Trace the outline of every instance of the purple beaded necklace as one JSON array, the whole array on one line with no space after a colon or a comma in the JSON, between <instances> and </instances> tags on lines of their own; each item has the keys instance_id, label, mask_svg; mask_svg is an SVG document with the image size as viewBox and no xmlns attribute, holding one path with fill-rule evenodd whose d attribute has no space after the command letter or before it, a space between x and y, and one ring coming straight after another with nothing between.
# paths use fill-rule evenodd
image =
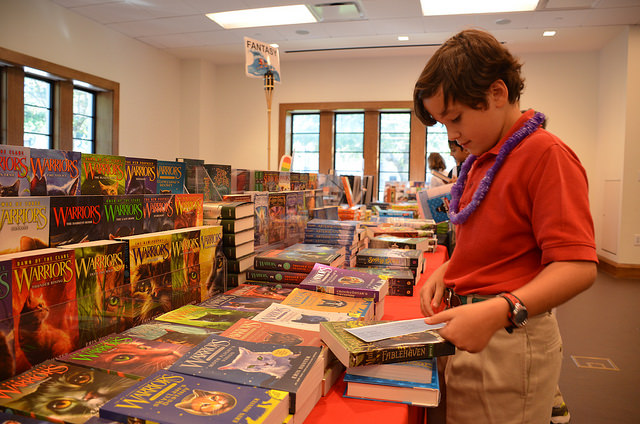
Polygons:
<instances>
[{"instance_id":1,"label":"purple beaded necklace","mask_svg":"<svg viewBox=\"0 0 640 424\"><path fill-rule=\"evenodd\" d=\"M490 188L496 173L500 169L509 153L525 138L532 133L544 122L545 118L544 114L537 112L531 119L526 122L508 138L500 149L498 154L494 163L482 179L478 187L474 193L470 202L466 207L459 211L459 202L465 186L469 170L477 157L470 154L463 164L458 179L451 188L451 193L452 199L450 205L449 216L452 223L458 225L464 223L480 204L486 195Z\"/></svg>"}]
</instances>

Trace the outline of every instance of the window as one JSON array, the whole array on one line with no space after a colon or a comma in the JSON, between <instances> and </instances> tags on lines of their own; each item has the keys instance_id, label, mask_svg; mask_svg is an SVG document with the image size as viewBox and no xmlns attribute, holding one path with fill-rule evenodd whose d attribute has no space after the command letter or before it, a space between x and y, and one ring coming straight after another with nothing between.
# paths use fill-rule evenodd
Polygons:
<instances>
[{"instance_id":1,"label":"window","mask_svg":"<svg viewBox=\"0 0 640 424\"><path fill-rule=\"evenodd\" d=\"M364 148L364 113L335 113L335 150L334 167L336 175L358 175L362 176L364 171L364 158L363 154Z\"/></svg>"},{"instance_id":2,"label":"window","mask_svg":"<svg viewBox=\"0 0 640 424\"><path fill-rule=\"evenodd\" d=\"M292 171L297 172L318 172L319 156L319 135L320 131L319 118L319 114L293 114L292 119L292 142L291 146L292 166Z\"/></svg>"},{"instance_id":3,"label":"window","mask_svg":"<svg viewBox=\"0 0 640 424\"><path fill-rule=\"evenodd\" d=\"M410 138L411 120L411 112L395 113L384 112L380 114L379 168L379 189L378 198L382 200L384 193L384 189L386 181L409 181Z\"/></svg>"},{"instance_id":4,"label":"window","mask_svg":"<svg viewBox=\"0 0 640 424\"><path fill-rule=\"evenodd\" d=\"M95 94L86 90L74 89L73 94L73 150L85 153L95 153Z\"/></svg>"},{"instance_id":5,"label":"window","mask_svg":"<svg viewBox=\"0 0 640 424\"><path fill-rule=\"evenodd\" d=\"M25 76L24 81L24 146L44 149L48 149L52 147L53 122L52 115L52 106L53 102L52 91L52 83L45 80L28 76Z\"/></svg>"},{"instance_id":6,"label":"window","mask_svg":"<svg viewBox=\"0 0 640 424\"><path fill-rule=\"evenodd\" d=\"M448 137L446 127L440 123L436 123L436 125L426 128L427 134L427 158L430 153L436 152L440 154L445 162L447 168L447 172L453 168L456 164L455 159L450 155L450 151L448 143ZM427 162L425 171L428 181L430 178L430 172Z\"/></svg>"}]
</instances>

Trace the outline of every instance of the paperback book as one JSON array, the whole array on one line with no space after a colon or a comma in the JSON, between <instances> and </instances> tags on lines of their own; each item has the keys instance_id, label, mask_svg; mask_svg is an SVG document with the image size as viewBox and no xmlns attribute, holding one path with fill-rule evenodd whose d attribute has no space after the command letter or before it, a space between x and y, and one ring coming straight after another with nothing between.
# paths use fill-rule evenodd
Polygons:
<instances>
[{"instance_id":1,"label":"paperback book","mask_svg":"<svg viewBox=\"0 0 640 424\"><path fill-rule=\"evenodd\" d=\"M314 331L309 331L297 328L287 327L271 323L258 321L247 319L241 319L219 335L230 338L260 343L268 343L286 346L309 346L322 347L323 345L318 333Z\"/></svg>"},{"instance_id":2,"label":"paperback book","mask_svg":"<svg viewBox=\"0 0 640 424\"><path fill-rule=\"evenodd\" d=\"M125 156L90 154L82 153L81 160L81 195L107 195L112 196L125 194L126 175L125 164Z\"/></svg>"},{"instance_id":3,"label":"paperback book","mask_svg":"<svg viewBox=\"0 0 640 424\"><path fill-rule=\"evenodd\" d=\"M120 333L122 336L128 336L140 339L153 340L165 343L171 343L179 345L195 346L203 341L214 331L208 328L177 324L153 320L146 323L132 327Z\"/></svg>"},{"instance_id":4,"label":"paperback book","mask_svg":"<svg viewBox=\"0 0 640 424\"><path fill-rule=\"evenodd\" d=\"M284 193L269 193L269 202L268 239L270 244L276 243L284 240L285 232L285 219L286 197Z\"/></svg>"},{"instance_id":5,"label":"paperback book","mask_svg":"<svg viewBox=\"0 0 640 424\"><path fill-rule=\"evenodd\" d=\"M209 259L201 256L201 232L206 230L202 227L195 227L173 230L169 231L171 248L170 269L171 297L170 301L171 307L174 309L189 303L197 303L201 301L203 297L202 277L207 276L201 273L201 263ZM209 268L212 265L206 264Z\"/></svg>"},{"instance_id":6,"label":"paperback book","mask_svg":"<svg viewBox=\"0 0 640 424\"><path fill-rule=\"evenodd\" d=\"M269 192L275 192L280 191L279 185L280 175L279 171L263 171L264 184L264 188Z\"/></svg>"},{"instance_id":7,"label":"paperback book","mask_svg":"<svg viewBox=\"0 0 640 424\"><path fill-rule=\"evenodd\" d=\"M126 157L125 160L126 178L125 187L125 194L133 194L140 195L157 193L157 160L153 159Z\"/></svg>"},{"instance_id":8,"label":"paperback book","mask_svg":"<svg viewBox=\"0 0 640 424\"><path fill-rule=\"evenodd\" d=\"M356 256L357 260L356 262L357 266L401 266L411 268L416 268L421 267L423 260L423 252L419 250L396 249L388 248L364 248Z\"/></svg>"},{"instance_id":9,"label":"paperback book","mask_svg":"<svg viewBox=\"0 0 640 424\"><path fill-rule=\"evenodd\" d=\"M283 300L289 294L292 289L279 289L274 286L265 286L250 284L243 284L229 290L224 294L229 294L243 296L267 298L277 300Z\"/></svg>"},{"instance_id":10,"label":"paperback book","mask_svg":"<svg viewBox=\"0 0 640 424\"><path fill-rule=\"evenodd\" d=\"M199 193L204 193L205 179L204 160L200 159L182 158L176 158L177 163L178 162L184 163L186 171L185 178L186 193L194 194Z\"/></svg>"},{"instance_id":11,"label":"paperback book","mask_svg":"<svg viewBox=\"0 0 640 424\"><path fill-rule=\"evenodd\" d=\"M264 281L280 283L297 284L301 283L308 275L305 273L300 273L284 271L257 269L251 268L247 270L247 279L251 281Z\"/></svg>"},{"instance_id":12,"label":"paperback book","mask_svg":"<svg viewBox=\"0 0 640 424\"><path fill-rule=\"evenodd\" d=\"M208 175L208 180L206 185L205 183L205 198L209 200L218 201L222 201L223 196L226 195L231 194L231 165L213 164L205 164L204 168Z\"/></svg>"},{"instance_id":13,"label":"paperback book","mask_svg":"<svg viewBox=\"0 0 640 424\"><path fill-rule=\"evenodd\" d=\"M256 315L251 319L259 321L276 324L288 327L298 328L306 330L318 332L320 329L320 323L332 321L343 321L356 320L358 319L345 313L308 310L287 305L273 303L267 308Z\"/></svg>"},{"instance_id":14,"label":"paperback book","mask_svg":"<svg viewBox=\"0 0 640 424\"><path fill-rule=\"evenodd\" d=\"M425 251L429 250L431 246L435 246L437 243L437 238L433 237L399 237L392 235L381 235L369 239L369 248L378 248L411 249Z\"/></svg>"},{"instance_id":15,"label":"paperback book","mask_svg":"<svg viewBox=\"0 0 640 424\"><path fill-rule=\"evenodd\" d=\"M320 336L337 358L347 367L354 367L367 365L391 363L431 358L438 356L450 355L455 353L455 346L444 340L434 329L385 339L371 342L366 342L345 330L369 325L380 324L376 321L347 321L345 322L324 322L320 324Z\"/></svg>"},{"instance_id":16,"label":"paperback book","mask_svg":"<svg viewBox=\"0 0 640 424\"><path fill-rule=\"evenodd\" d=\"M103 199L107 196L89 195L80 196L56 196L50 197L49 232L49 246L54 247L95 240L108 239L108 228L106 223L107 219L103 207Z\"/></svg>"},{"instance_id":17,"label":"paperback book","mask_svg":"<svg viewBox=\"0 0 640 424\"><path fill-rule=\"evenodd\" d=\"M350 367L346 369L347 374L373 378L396 380L419 383L427 383L431 382L433 374L438 372L435 368L435 358L401 362Z\"/></svg>"},{"instance_id":18,"label":"paperback book","mask_svg":"<svg viewBox=\"0 0 640 424\"><path fill-rule=\"evenodd\" d=\"M312 270L300 284L300 288L309 290L313 290L337 295L364 298L370 298L377 302L381 301L387 294L389 290L389 281L377 275L365 272L362 272L360 268L342 269L321 264L316 264Z\"/></svg>"},{"instance_id":19,"label":"paperback book","mask_svg":"<svg viewBox=\"0 0 640 424\"><path fill-rule=\"evenodd\" d=\"M231 294L220 294L204 301L199 305L206 307L216 309L224 309L257 313L265 309L275 302L280 304L280 300L261 297L240 296Z\"/></svg>"},{"instance_id":20,"label":"paperback book","mask_svg":"<svg viewBox=\"0 0 640 424\"><path fill-rule=\"evenodd\" d=\"M30 148L30 196L74 196L80 194L80 186L81 152L76 152L51 149L42 149Z\"/></svg>"},{"instance_id":21,"label":"paperback book","mask_svg":"<svg viewBox=\"0 0 640 424\"><path fill-rule=\"evenodd\" d=\"M30 167L30 150L28 147L7 145L0 145L0 197L22 197L30 195L29 169Z\"/></svg>"},{"instance_id":22,"label":"paperback book","mask_svg":"<svg viewBox=\"0 0 640 424\"><path fill-rule=\"evenodd\" d=\"M445 184L447 185L440 186L430 189L419 191L417 195L421 216L423 218L431 218L437 223L443 222L449 220L448 212L451 199L451 188L453 184Z\"/></svg>"},{"instance_id":23,"label":"paperback book","mask_svg":"<svg viewBox=\"0 0 640 424\"><path fill-rule=\"evenodd\" d=\"M374 305L373 301L362 298L349 297L330 294L317 291L313 291L296 288L281 302L281 304L311 311L317 311L343 313L358 320L370 321L374 316Z\"/></svg>"},{"instance_id":24,"label":"paperback book","mask_svg":"<svg viewBox=\"0 0 640 424\"><path fill-rule=\"evenodd\" d=\"M194 227L203 225L203 194L177 194L174 196L175 212L174 228L178 229L181 228Z\"/></svg>"},{"instance_id":25,"label":"paperback book","mask_svg":"<svg viewBox=\"0 0 640 424\"><path fill-rule=\"evenodd\" d=\"M298 243L281 250L272 250L262 253L257 254L255 258L254 265L255 269L269 269L305 273L310 273L316 263L332 266L340 266L344 261L344 247L339 247L321 244L310 244Z\"/></svg>"},{"instance_id":26,"label":"paperback book","mask_svg":"<svg viewBox=\"0 0 640 424\"><path fill-rule=\"evenodd\" d=\"M17 415L10 413L0 412L0 423L7 424L47 424L51 421L45 421L32 418L29 418L25 416Z\"/></svg>"},{"instance_id":27,"label":"paperback book","mask_svg":"<svg viewBox=\"0 0 640 424\"><path fill-rule=\"evenodd\" d=\"M100 417L125 423L190 424L208 424L213 422L223 424L281 424L287 416L289 402L288 393L281 391L254 387L191 376L164 370L153 374L107 402L100 410Z\"/></svg>"},{"instance_id":28,"label":"paperback book","mask_svg":"<svg viewBox=\"0 0 640 424\"><path fill-rule=\"evenodd\" d=\"M255 193L254 200L254 209L255 207L254 216L255 238L255 247L266 246L269 242L268 234L269 224L269 193Z\"/></svg>"},{"instance_id":29,"label":"paperback book","mask_svg":"<svg viewBox=\"0 0 640 424\"><path fill-rule=\"evenodd\" d=\"M3 364L0 368L0 381L13 376L16 370L14 344L14 331L12 300L12 292L11 288L12 284L12 264L11 260L0 260L0 350L3 360Z\"/></svg>"},{"instance_id":30,"label":"paperback book","mask_svg":"<svg viewBox=\"0 0 640 424\"><path fill-rule=\"evenodd\" d=\"M44 196L34 197L0 197L0 254L5 254L38 249L49 247L50 215L50 197Z\"/></svg>"},{"instance_id":31,"label":"paperback book","mask_svg":"<svg viewBox=\"0 0 640 424\"><path fill-rule=\"evenodd\" d=\"M321 382L323 371L323 363L319 359L322 349L311 346L285 346L278 344L259 343L229 338L214 334L186 354L169 367L169 371L215 380L284 391L290 393L290 405L289 412L295 414L300 406Z\"/></svg>"},{"instance_id":32,"label":"paperback book","mask_svg":"<svg viewBox=\"0 0 640 424\"><path fill-rule=\"evenodd\" d=\"M7 411L48 421L81 424L86 422L90 418L98 416L100 408L109 400L135 384L136 380L87 368L54 360L48 360L10 379L0 382L0 410ZM52 405L69 406L52 408Z\"/></svg>"},{"instance_id":33,"label":"paperback book","mask_svg":"<svg viewBox=\"0 0 640 424\"><path fill-rule=\"evenodd\" d=\"M225 330L240 319L245 318L250 319L257 315L253 312L248 312L244 311L215 309L196 305L185 305L177 309L172 310L156 318L159 321L164 321L186 325L209 328L219 333Z\"/></svg>"},{"instance_id":34,"label":"paperback book","mask_svg":"<svg viewBox=\"0 0 640 424\"><path fill-rule=\"evenodd\" d=\"M157 186L156 190L158 194L180 194L184 193L186 174L186 167L184 162L170 161L165 161L157 160Z\"/></svg>"},{"instance_id":35,"label":"paperback book","mask_svg":"<svg viewBox=\"0 0 640 424\"><path fill-rule=\"evenodd\" d=\"M142 233L150 233L170 230L174 228L175 224L175 207L173 194L149 194L143 196L143 229Z\"/></svg>"},{"instance_id":36,"label":"paperback book","mask_svg":"<svg viewBox=\"0 0 640 424\"><path fill-rule=\"evenodd\" d=\"M346 267L345 270L354 271L371 274L387 281L390 289L393 287L413 287L416 283L416 278L412 272L406 269L393 269L386 267Z\"/></svg>"},{"instance_id":37,"label":"paperback book","mask_svg":"<svg viewBox=\"0 0 640 424\"><path fill-rule=\"evenodd\" d=\"M104 214L103 222L105 227L103 234L107 234L104 238L109 239L143 233L144 219L144 195L129 194L122 196L104 196L102 205Z\"/></svg>"}]
</instances>

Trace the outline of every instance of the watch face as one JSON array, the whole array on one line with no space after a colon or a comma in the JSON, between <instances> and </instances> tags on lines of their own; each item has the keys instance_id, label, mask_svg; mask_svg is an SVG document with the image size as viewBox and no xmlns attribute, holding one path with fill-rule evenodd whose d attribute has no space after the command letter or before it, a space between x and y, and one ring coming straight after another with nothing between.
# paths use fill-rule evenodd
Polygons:
<instances>
[{"instance_id":1,"label":"watch face","mask_svg":"<svg viewBox=\"0 0 640 424\"><path fill-rule=\"evenodd\" d=\"M513 320L514 324L520 326L524 325L527 321L528 315L528 311L520 305L516 305L513 312Z\"/></svg>"}]
</instances>

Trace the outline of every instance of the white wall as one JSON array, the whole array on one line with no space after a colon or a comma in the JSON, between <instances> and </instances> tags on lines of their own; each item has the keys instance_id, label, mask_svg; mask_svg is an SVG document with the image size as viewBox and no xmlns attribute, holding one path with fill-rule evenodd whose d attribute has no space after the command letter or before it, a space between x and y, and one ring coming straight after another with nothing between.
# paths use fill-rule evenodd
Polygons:
<instances>
[{"instance_id":1,"label":"white wall","mask_svg":"<svg viewBox=\"0 0 640 424\"><path fill-rule=\"evenodd\" d=\"M120 83L120 154L140 157L155 156L160 159L173 159L180 155L179 139L180 65L179 60L156 49L131 39L47 1L37 0L0 0L0 45L5 48Z\"/></svg>"}]
</instances>

